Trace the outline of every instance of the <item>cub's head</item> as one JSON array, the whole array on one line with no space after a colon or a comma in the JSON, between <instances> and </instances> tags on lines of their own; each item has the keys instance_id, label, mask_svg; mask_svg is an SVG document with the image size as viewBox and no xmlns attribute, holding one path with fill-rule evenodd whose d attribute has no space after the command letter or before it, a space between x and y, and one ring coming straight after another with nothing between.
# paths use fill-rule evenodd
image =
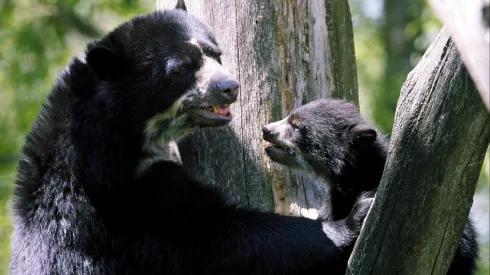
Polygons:
<instances>
[{"instance_id":1,"label":"cub's head","mask_svg":"<svg viewBox=\"0 0 490 275\"><path fill-rule=\"evenodd\" d=\"M274 161L292 168L302 169L311 171L324 178L335 181L344 174L348 166L355 165L356 158L365 150L369 150L377 137L377 130L366 122L361 116L355 105L342 100L328 99L321 99L305 105L295 110L284 119L267 125L263 127L263 139L273 144L265 149L268 156Z\"/></svg>"},{"instance_id":2,"label":"cub's head","mask_svg":"<svg viewBox=\"0 0 490 275\"><path fill-rule=\"evenodd\" d=\"M106 98L114 108L109 111L124 113L124 118L127 122L126 126L137 124L144 129L146 137L153 142L176 139L196 128L212 126L223 126L231 121L230 105L236 101L239 84L236 79L221 63L221 51L213 35L207 27L193 16L187 13L182 0L174 10L160 11L137 17L119 26L105 37L90 44L87 50L85 60L95 76L100 96Z\"/></svg>"}]
</instances>

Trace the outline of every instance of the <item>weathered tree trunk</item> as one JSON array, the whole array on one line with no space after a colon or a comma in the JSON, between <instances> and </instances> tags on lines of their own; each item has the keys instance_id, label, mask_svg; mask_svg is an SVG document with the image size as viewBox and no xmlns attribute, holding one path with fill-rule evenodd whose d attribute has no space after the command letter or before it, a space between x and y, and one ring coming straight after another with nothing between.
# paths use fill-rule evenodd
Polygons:
<instances>
[{"instance_id":1,"label":"weathered tree trunk","mask_svg":"<svg viewBox=\"0 0 490 275\"><path fill-rule=\"evenodd\" d=\"M451 0L430 0L430 2L454 39L455 43L470 74L474 80L477 88L488 110L490 110L490 1L486 0L467 1Z\"/></svg>"},{"instance_id":2,"label":"weathered tree trunk","mask_svg":"<svg viewBox=\"0 0 490 275\"><path fill-rule=\"evenodd\" d=\"M348 274L445 274L452 260L461 237L470 209L484 155L490 140L490 117L447 31L442 30L435 42L431 45L418 65L409 75L403 87L397 108L394 128L384 174L373 205L349 262Z\"/></svg>"},{"instance_id":3,"label":"weathered tree trunk","mask_svg":"<svg viewBox=\"0 0 490 275\"><path fill-rule=\"evenodd\" d=\"M262 139L261 129L265 124L282 117L295 108L316 98L331 96L347 98L357 103L357 87L351 18L347 0L308 1L304 0L285 1L281 0L258 1L246 0L235 1L223 0L186 0L187 10L208 24L215 35L223 51L223 63L238 77L241 84L239 100L232 107L233 121L228 127L204 129L184 140L180 145L184 164L193 174L207 182L219 185L231 200L258 209L297 215L300 208L319 208L326 203L326 187L272 163L264 153L265 143ZM157 0L157 7L161 9L174 7L177 1Z\"/></svg>"}]
</instances>

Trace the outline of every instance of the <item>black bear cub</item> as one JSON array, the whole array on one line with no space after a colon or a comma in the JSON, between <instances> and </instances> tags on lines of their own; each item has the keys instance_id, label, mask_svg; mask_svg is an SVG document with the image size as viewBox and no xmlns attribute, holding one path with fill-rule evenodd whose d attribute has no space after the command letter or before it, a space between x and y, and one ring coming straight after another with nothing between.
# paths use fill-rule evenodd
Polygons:
<instances>
[{"instance_id":1,"label":"black bear cub","mask_svg":"<svg viewBox=\"0 0 490 275\"><path fill-rule=\"evenodd\" d=\"M379 184L383 172L388 150L388 142L379 130L362 118L356 106L343 100L331 99L321 99L309 103L296 109L284 119L264 126L262 130L264 139L273 145L266 148L266 153L274 161L294 169L298 169L310 172L329 184L331 198L329 211L323 214L335 221L346 217L354 204L359 195L367 193L373 197ZM468 219L458 250L450 268L447 274L470 274L474 273L477 250L476 234L470 219Z\"/></svg>"},{"instance_id":2,"label":"black bear cub","mask_svg":"<svg viewBox=\"0 0 490 275\"><path fill-rule=\"evenodd\" d=\"M76 274L248 274L343 274L348 258L373 199L359 200L346 217L335 221L314 220L243 209L226 203L218 191L185 174L175 142L184 135L198 128L224 126L231 120L230 105L237 100L239 83L221 64L219 47L207 27L186 12L184 3L180 0L177 9L157 12L135 18L121 25L101 39L88 44L84 58L75 58L57 80L27 138L19 165L14 198L14 228L10 269L11 275Z\"/></svg>"}]
</instances>

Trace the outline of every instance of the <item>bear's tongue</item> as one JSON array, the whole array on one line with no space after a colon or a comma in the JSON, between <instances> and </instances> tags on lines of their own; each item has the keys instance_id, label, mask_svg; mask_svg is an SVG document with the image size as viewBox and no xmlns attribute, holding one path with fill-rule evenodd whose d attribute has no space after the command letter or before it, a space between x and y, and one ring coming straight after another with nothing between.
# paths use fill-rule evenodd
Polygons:
<instances>
[{"instance_id":1,"label":"bear's tongue","mask_svg":"<svg viewBox=\"0 0 490 275\"><path fill-rule=\"evenodd\" d=\"M221 116L225 116L225 117L229 115L230 111L230 105L226 105L222 106L216 106L212 108L212 112Z\"/></svg>"},{"instance_id":2,"label":"bear's tongue","mask_svg":"<svg viewBox=\"0 0 490 275\"><path fill-rule=\"evenodd\" d=\"M230 112L230 108L229 105L225 105L227 106L220 106L216 107L217 113L218 114L222 116L228 116Z\"/></svg>"}]
</instances>

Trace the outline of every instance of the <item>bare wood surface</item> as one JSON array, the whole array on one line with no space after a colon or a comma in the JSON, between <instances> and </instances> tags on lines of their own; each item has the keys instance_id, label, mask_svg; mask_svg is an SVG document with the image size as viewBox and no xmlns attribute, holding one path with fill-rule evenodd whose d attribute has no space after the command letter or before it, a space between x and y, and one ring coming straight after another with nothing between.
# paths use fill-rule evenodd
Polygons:
<instances>
[{"instance_id":1,"label":"bare wood surface","mask_svg":"<svg viewBox=\"0 0 490 275\"><path fill-rule=\"evenodd\" d=\"M430 0L429 2L435 10L437 15L439 16L453 38L465 64L469 72L476 84L476 86L488 110L490 111L490 0L484 0L465 1L455 0Z\"/></svg>"},{"instance_id":2,"label":"bare wood surface","mask_svg":"<svg viewBox=\"0 0 490 275\"><path fill-rule=\"evenodd\" d=\"M394 127L386 167L373 206L366 220L349 262L348 274L445 274L453 258L472 204L473 197L484 156L490 140L490 115L485 108L448 32L443 29L417 66L409 75L403 87L397 107Z\"/></svg>"},{"instance_id":3,"label":"bare wood surface","mask_svg":"<svg viewBox=\"0 0 490 275\"><path fill-rule=\"evenodd\" d=\"M346 0L310 1L300 0L288 1L278 0L262 1L242 0L238 1L220 0L186 0L187 10L209 25L223 51L223 64L238 76L241 85L239 101L231 107L235 118L229 126L223 128L204 129L181 142L180 147L184 164L197 177L209 183L219 185L231 200L258 209L298 215L300 210L317 209L326 203L326 186L271 162L265 154L261 131L263 125L281 118L295 108L314 99L327 96L344 97L358 103L351 19L348 4ZM157 9L173 8L177 1L157 0Z\"/></svg>"}]
</instances>

